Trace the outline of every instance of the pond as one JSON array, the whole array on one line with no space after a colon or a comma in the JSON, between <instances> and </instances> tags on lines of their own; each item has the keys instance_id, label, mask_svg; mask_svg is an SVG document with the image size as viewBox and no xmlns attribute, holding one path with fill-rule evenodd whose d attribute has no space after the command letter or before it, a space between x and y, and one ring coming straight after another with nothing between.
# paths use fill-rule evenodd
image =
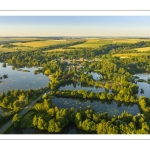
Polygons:
<instances>
[{"instance_id":1,"label":"pond","mask_svg":"<svg viewBox=\"0 0 150 150\"><path fill-rule=\"evenodd\" d=\"M139 87L139 91L137 96L139 97L140 96L145 96L149 98L150 98L150 84L149 84L145 82L137 82L137 84ZM148 80L146 79L150 78L150 74L134 74L140 78L138 79L141 79ZM144 92L142 95L140 92L142 87L144 91Z\"/></svg>"},{"instance_id":2,"label":"pond","mask_svg":"<svg viewBox=\"0 0 150 150\"><path fill-rule=\"evenodd\" d=\"M137 113L141 113L140 112L139 108L137 104L121 103L114 101L104 101L96 100L86 99L70 98L69 98L56 97L51 99L53 105L57 105L60 108L68 108L68 109L72 107L76 109L80 107L83 109L87 108L88 107L92 108L96 112L102 113L107 112L108 112L109 115L119 115L124 111L126 111L132 114L133 115L137 115Z\"/></svg>"},{"instance_id":3,"label":"pond","mask_svg":"<svg viewBox=\"0 0 150 150\"><path fill-rule=\"evenodd\" d=\"M107 90L104 88L92 86L90 86L86 84L76 83L78 84L74 84L68 83L70 84L66 84L62 86L60 86L58 90L80 90L81 89L87 91L91 91L96 93L101 92L106 92ZM109 93L111 93L111 90L108 90L108 94Z\"/></svg>"},{"instance_id":4,"label":"pond","mask_svg":"<svg viewBox=\"0 0 150 150\"><path fill-rule=\"evenodd\" d=\"M41 73L36 75L34 74L34 70L38 69L36 68L28 68L24 67L19 69L25 70L29 70L31 72L26 72L14 70L12 70L12 66L8 66L7 64L6 68L2 67L2 63L0 63L0 76L1 78L4 74L8 74L8 78L6 78L0 79L1 82L2 80L2 83L0 83L0 93L2 92L6 92L7 90L18 89L16 90L20 89L27 90L31 88L32 89L40 88L43 87L47 86L48 82L49 82L49 78Z\"/></svg>"},{"instance_id":5,"label":"pond","mask_svg":"<svg viewBox=\"0 0 150 150\"><path fill-rule=\"evenodd\" d=\"M94 80L99 80L101 76L102 75L96 72L88 72L88 74L91 74ZM85 74L87 73L85 72L84 72Z\"/></svg>"},{"instance_id":6,"label":"pond","mask_svg":"<svg viewBox=\"0 0 150 150\"><path fill-rule=\"evenodd\" d=\"M34 70L38 69L36 68L28 68L24 67L19 69L26 70L30 71L31 72L26 72L14 70L12 70L12 66L8 66L8 64L7 63L6 68L4 67L2 67L2 63L0 63L0 77L3 77L4 73L6 76L8 73L8 78L4 78L0 79L1 83L0 84L0 95L3 92L7 93L5 92L8 90L16 89L17 90L21 89L26 90L39 88L47 86L48 82L49 82L49 78L41 73L36 75L34 74ZM4 115L4 113L7 112L4 108L3 110L0 106L0 113L3 117Z\"/></svg>"}]
</instances>

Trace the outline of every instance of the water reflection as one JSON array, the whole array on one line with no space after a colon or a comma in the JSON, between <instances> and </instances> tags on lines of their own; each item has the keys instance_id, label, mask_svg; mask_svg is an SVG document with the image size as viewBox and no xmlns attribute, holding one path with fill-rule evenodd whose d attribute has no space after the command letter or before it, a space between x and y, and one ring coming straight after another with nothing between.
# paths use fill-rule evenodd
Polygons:
<instances>
[{"instance_id":1,"label":"water reflection","mask_svg":"<svg viewBox=\"0 0 150 150\"><path fill-rule=\"evenodd\" d=\"M140 113L140 111L137 104L127 103L121 103L114 101L103 101L97 100L85 99L69 98L56 97L52 99L51 98L53 105L57 105L60 108L68 108L75 107L73 108L78 109L80 106L83 109L87 108L85 107L90 107L95 110L95 112L103 113L104 112L108 112L109 115L119 115L124 111L126 111L132 114L133 115L137 115L135 114Z\"/></svg>"},{"instance_id":2,"label":"water reflection","mask_svg":"<svg viewBox=\"0 0 150 150\"><path fill-rule=\"evenodd\" d=\"M70 124L70 125L65 127L61 132L57 133L53 133L46 131L42 131L37 129L31 128L24 129L20 128L16 128L14 129L10 132L8 133L11 134L87 134L87 132L83 130L79 129L74 125L76 124Z\"/></svg>"},{"instance_id":3,"label":"water reflection","mask_svg":"<svg viewBox=\"0 0 150 150\"><path fill-rule=\"evenodd\" d=\"M73 83L68 83L70 84L67 84L60 86L58 90L82 90L80 89L87 91L91 91L96 93L100 92L104 92L111 93L111 90L105 89L106 88L97 87L93 85L94 86L90 85L90 86L86 84L81 83L77 83L75 86Z\"/></svg>"},{"instance_id":4,"label":"water reflection","mask_svg":"<svg viewBox=\"0 0 150 150\"><path fill-rule=\"evenodd\" d=\"M34 74L34 70L38 68L27 68L25 67L20 69L27 70L31 71L29 72L25 72L14 70L12 70L12 66L8 66L7 64L6 68L2 67L2 63L0 63L0 77L1 77L5 74L8 74L8 78L2 79L3 83L4 84L0 83L0 93L2 92L6 92L8 90L16 89L20 89L27 90L31 88L32 89L34 89L47 86L47 84L49 81L48 77L44 75L41 73L36 75ZM1 79L0 80L1 82Z\"/></svg>"},{"instance_id":5,"label":"water reflection","mask_svg":"<svg viewBox=\"0 0 150 150\"><path fill-rule=\"evenodd\" d=\"M140 96L145 96L149 98L150 98L150 84L149 84L145 82L137 82L137 84L139 87L139 91L137 96L139 97ZM139 79L141 79L148 80L146 79L150 78L150 74L136 74L134 75L139 77ZM141 93L141 89L145 90L144 91L144 93Z\"/></svg>"}]
</instances>

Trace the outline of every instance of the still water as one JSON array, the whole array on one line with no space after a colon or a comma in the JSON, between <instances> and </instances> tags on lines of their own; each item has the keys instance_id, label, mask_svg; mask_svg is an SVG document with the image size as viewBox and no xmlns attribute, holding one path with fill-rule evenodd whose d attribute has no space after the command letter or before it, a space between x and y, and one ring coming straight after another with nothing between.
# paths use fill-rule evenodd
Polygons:
<instances>
[{"instance_id":1,"label":"still water","mask_svg":"<svg viewBox=\"0 0 150 150\"><path fill-rule=\"evenodd\" d=\"M137 82L137 84L139 87L138 97L139 96L145 96L149 98L150 98L150 84L149 84L145 82ZM150 74L134 74L140 78L138 79L142 79L147 80L149 77L150 79ZM142 95L140 92L142 87L144 91L144 92Z\"/></svg>"},{"instance_id":2,"label":"still water","mask_svg":"<svg viewBox=\"0 0 150 150\"><path fill-rule=\"evenodd\" d=\"M82 90L80 89L87 91L91 91L96 93L101 92L106 92L107 90L104 88L92 86L89 86L85 84L78 83L76 84L66 84L62 86L59 87L59 90ZM111 90L108 90L108 94L109 93L111 93Z\"/></svg>"},{"instance_id":3,"label":"still water","mask_svg":"<svg viewBox=\"0 0 150 150\"><path fill-rule=\"evenodd\" d=\"M38 69L36 68L27 68L25 67L20 69L24 70L28 70L31 72L25 72L14 70L12 70L12 66L8 66L7 64L6 68L2 67L2 63L0 63L0 76L1 78L4 74L8 74L8 78L2 79L0 79L0 81L3 81L0 84L0 93L2 92L6 92L8 90L16 89L20 89L27 90L31 88L32 89L34 89L47 86L48 82L49 82L49 78L41 73L36 75L34 74L34 70Z\"/></svg>"},{"instance_id":4,"label":"still water","mask_svg":"<svg viewBox=\"0 0 150 150\"><path fill-rule=\"evenodd\" d=\"M0 77L3 77L4 74L9 76L7 77L9 78L4 78L0 79L0 95L3 92L7 93L5 92L8 90L16 89L17 90L21 89L26 90L31 89L29 88L34 89L39 88L47 86L48 82L49 82L49 78L41 73L36 75L34 74L34 70L38 69L36 68L28 68L24 67L19 69L25 70L29 70L31 72L25 72L14 70L12 70L12 66L8 66L7 64L6 68L4 67L2 67L2 63L0 63ZM4 109L0 107L0 113L3 117L5 113L10 111L6 109Z\"/></svg>"},{"instance_id":5,"label":"still water","mask_svg":"<svg viewBox=\"0 0 150 150\"><path fill-rule=\"evenodd\" d=\"M140 113L139 109L137 104L121 103L114 101L103 101L97 100L85 99L69 98L56 97L52 99L51 98L53 106L54 105L56 105L60 108L70 108L72 107L76 109L80 107L83 109L87 108L88 107L92 108L96 112L102 113L107 112L108 112L109 115L118 115L122 113L124 111L126 111L132 114L133 115L137 115L135 114Z\"/></svg>"}]
</instances>

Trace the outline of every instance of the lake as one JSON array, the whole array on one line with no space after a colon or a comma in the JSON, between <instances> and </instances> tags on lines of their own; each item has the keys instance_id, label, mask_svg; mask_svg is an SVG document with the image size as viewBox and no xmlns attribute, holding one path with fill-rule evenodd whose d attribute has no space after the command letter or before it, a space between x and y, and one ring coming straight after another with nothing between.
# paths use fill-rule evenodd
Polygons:
<instances>
[{"instance_id":1,"label":"lake","mask_svg":"<svg viewBox=\"0 0 150 150\"><path fill-rule=\"evenodd\" d=\"M12 66L8 66L7 64L6 68L2 67L2 63L0 63L0 76L1 78L4 74L8 74L8 78L7 78L1 80L0 78L0 81L3 81L3 83L0 83L0 93L2 92L6 92L8 90L17 89L17 90L21 89L26 90L31 89L29 88L34 89L39 88L47 86L48 82L49 82L49 78L42 73L35 75L33 71L38 69L34 67L32 68L28 68L24 67L19 69L25 70L29 70L31 72L25 72L14 70L12 70Z\"/></svg>"},{"instance_id":2,"label":"lake","mask_svg":"<svg viewBox=\"0 0 150 150\"><path fill-rule=\"evenodd\" d=\"M3 81L0 84L0 93L5 92L5 94L7 90L17 89L16 90L22 89L25 90L31 89L29 88L34 89L39 88L47 86L48 82L49 82L49 78L41 73L36 75L34 74L34 70L36 70L38 69L34 67L32 68L28 68L24 67L19 69L25 70L29 70L31 72L25 72L14 70L12 70L12 66L8 66L7 64L6 68L4 67L2 67L2 63L0 63L0 77L3 77L4 74L8 74L8 78L4 78L0 79L0 81ZM3 117L4 116L4 112L7 112L9 111L5 109L2 109L0 106L0 113Z\"/></svg>"},{"instance_id":3,"label":"lake","mask_svg":"<svg viewBox=\"0 0 150 150\"><path fill-rule=\"evenodd\" d=\"M96 112L102 113L107 112L108 112L109 115L119 115L124 111L126 111L132 114L133 115L137 115L135 114L140 113L140 111L137 104L130 104L117 102L113 100L114 101L106 101L96 100L86 99L70 98L56 97L51 99L53 105L57 105L60 108L69 108L74 107L76 109L80 107L83 109L87 108L88 107L92 108Z\"/></svg>"}]
</instances>

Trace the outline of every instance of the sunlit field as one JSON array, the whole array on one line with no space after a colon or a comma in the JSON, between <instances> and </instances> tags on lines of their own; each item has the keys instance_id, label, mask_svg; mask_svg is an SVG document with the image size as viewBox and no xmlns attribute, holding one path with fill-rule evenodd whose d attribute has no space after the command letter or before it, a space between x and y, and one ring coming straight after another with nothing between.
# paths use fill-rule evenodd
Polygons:
<instances>
[{"instance_id":1,"label":"sunlit field","mask_svg":"<svg viewBox=\"0 0 150 150\"><path fill-rule=\"evenodd\" d=\"M39 50L37 49L42 48L54 45L63 44L67 44L69 43L78 41L80 39L58 39L60 40L42 38L0 38L0 52L12 52L21 50L22 51ZM142 41L150 41L150 39L138 39L114 38L103 38L105 39L99 38L86 38L82 39L87 41L84 43L71 46L70 49L63 49L60 47L61 48L56 48L52 50L47 50L43 52L63 51L68 50L66 51L73 50L72 47L77 48L98 48L106 44L115 44L130 43L134 43ZM145 52L150 50L150 47L146 47L144 48L139 48L133 49L141 52ZM10 44L15 46L5 47L4 48L4 44ZM37 40L39 41L36 41Z\"/></svg>"},{"instance_id":2,"label":"sunlit field","mask_svg":"<svg viewBox=\"0 0 150 150\"><path fill-rule=\"evenodd\" d=\"M72 46L70 47L87 47L96 48L102 45L106 44L110 44L114 41L111 39L86 39L87 41L85 43Z\"/></svg>"},{"instance_id":3,"label":"sunlit field","mask_svg":"<svg viewBox=\"0 0 150 150\"><path fill-rule=\"evenodd\" d=\"M115 39L114 38L113 43L136 43L142 41L150 41L150 39Z\"/></svg>"},{"instance_id":4,"label":"sunlit field","mask_svg":"<svg viewBox=\"0 0 150 150\"><path fill-rule=\"evenodd\" d=\"M116 57L114 56L119 57L126 58L132 56L139 56L146 55L150 55L149 53L123 53L119 54L114 54L111 56Z\"/></svg>"},{"instance_id":5,"label":"sunlit field","mask_svg":"<svg viewBox=\"0 0 150 150\"><path fill-rule=\"evenodd\" d=\"M9 43L9 39L6 39L4 38L0 40L3 42L3 40L7 41L7 43L4 43L0 45L0 52L12 52L20 50L24 51L37 50L39 49L37 48L41 48L43 47L55 45L62 44L67 44L69 43L79 41L75 39L65 40L67 39L60 40L48 39L50 40L38 39L33 38L35 39L26 38L24 39L22 38L21 40L23 41L18 42L17 43L15 38L10 39L10 43ZM9 44L13 45L15 46L5 47L4 48L4 44ZM38 41L32 41L34 40L40 40ZM20 40L19 38L18 41ZM15 40L15 44L14 42ZM25 42L26 41L28 42Z\"/></svg>"},{"instance_id":6,"label":"sunlit field","mask_svg":"<svg viewBox=\"0 0 150 150\"><path fill-rule=\"evenodd\" d=\"M145 47L141 48L129 49L130 50L135 50L139 52L145 52L150 51L150 47Z\"/></svg>"},{"instance_id":7,"label":"sunlit field","mask_svg":"<svg viewBox=\"0 0 150 150\"><path fill-rule=\"evenodd\" d=\"M14 45L18 45L18 46L20 45L24 46L28 46L36 48L48 46L60 44L64 44L69 43L75 40L45 40L43 41L37 41L22 43L14 43Z\"/></svg>"},{"instance_id":8,"label":"sunlit field","mask_svg":"<svg viewBox=\"0 0 150 150\"><path fill-rule=\"evenodd\" d=\"M97 39L99 38L93 39L88 39L90 38L86 39L87 41L85 43L72 46L70 47L85 47L83 48L87 47L94 48L98 48L100 46L107 44L118 44L121 43L119 44L126 43L134 43L142 41L150 41L150 39L112 39L114 38L110 39Z\"/></svg>"}]
</instances>

